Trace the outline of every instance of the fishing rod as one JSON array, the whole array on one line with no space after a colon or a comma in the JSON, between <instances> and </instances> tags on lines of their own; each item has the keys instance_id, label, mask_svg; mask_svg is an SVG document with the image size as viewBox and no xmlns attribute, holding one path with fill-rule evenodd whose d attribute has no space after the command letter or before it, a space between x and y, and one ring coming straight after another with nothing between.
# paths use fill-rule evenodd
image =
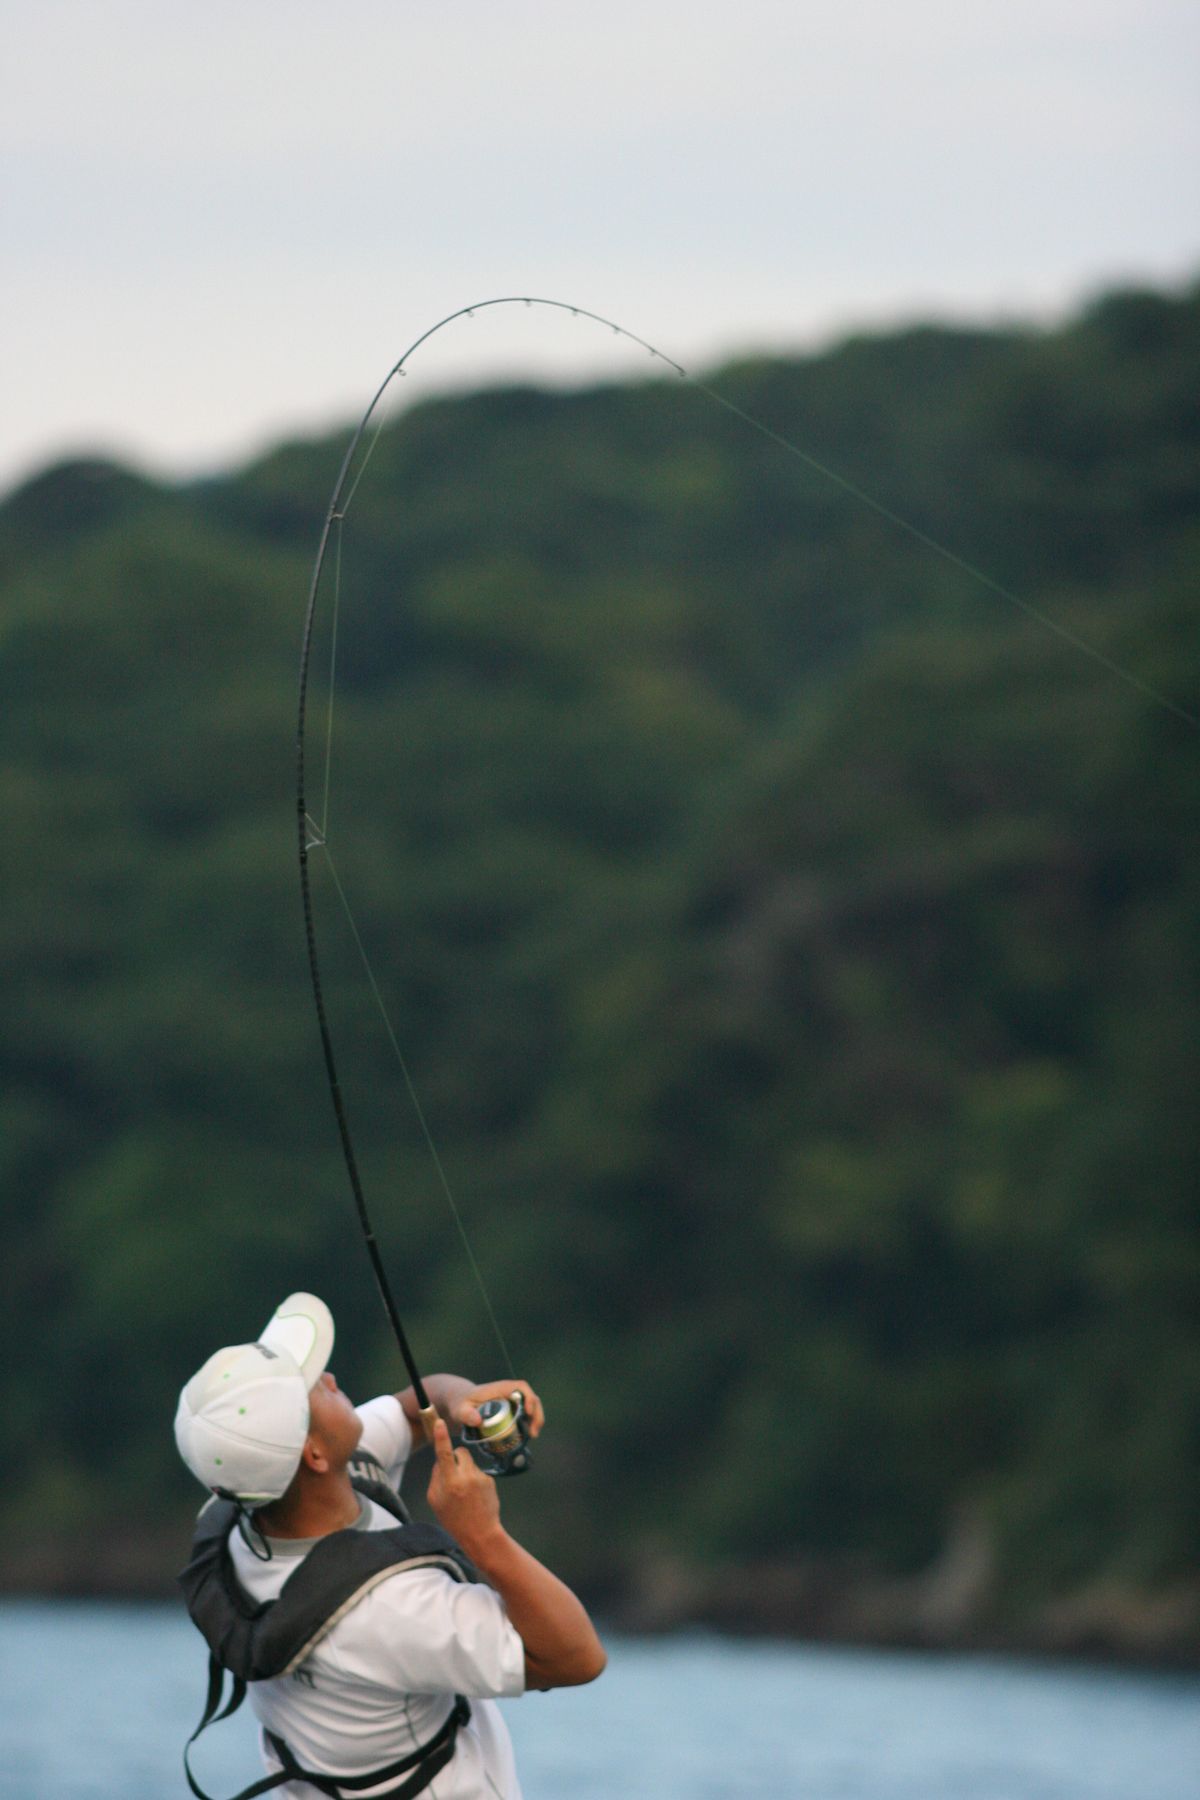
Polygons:
<instances>
[{"instance_id":1,"label":"fishing rod","mask_svg":"<svg viewBox=\"0 0 1200 1800\"><path fill-rule=\"evenodd\" d=\"M333 528L342 520L366 462L347 493L348 478L360 443L386 388L419 346L441 326L436 326L413 343L378 388L352 436L335 483L318 546L309 588L300 655L296 744L298 861L309 973L328 1085L358 1222L379 1294L412 1387L426 1437L432 1444L437 1412L430 1400L390 1285L369 1213L342 1090L325 1001L316 934L309 863L311 850L324 850L401 1067L446 1196L458 1218L450 1187L347 903L328 852L325 824L319 826L310 813L306 788L306 742L307 704L313 637L321 580ZM524 1473L530 1467L529 1422L522 1394L516 1387L508 1398L481 1402L479 1426L465 1428L461 1437L478 1464L494 1477ZM512 1365L464 1231L464 1240L506 1361Z\"/></svg>"},{"instance_id":2,"label":"fishing rod","mask_svg":"<svg viewBox=\"0 0 1200 1800\"><path fill-rule=\"evenodd\" d=\"M1200 730L1200 718L1084 639L720 393L649 342L613 320L591 310L542 296L506 295L454 310L415 338L382 380L351 436L329 502L312 571L301 646L296 750L299 868L310 976L328 1083L357 1216L379 1293L415 1394L425 1430L430 1437L436 1413L429 1399L393 1296L370 1219L340 1083L323 992L314 921L309 865L310 851L323 852L435 1166L506 1362L511 1362L434 1141L330 853L327 841L329 762L332 728L332 674L325 775L325 810L321 824L311 815L306 794L306 724L308 685L318 599L330 544L342 525L382 430L382 413L358 469L354 463L386 392L421 346L453 323L489 309L516 306L544 308L592 322L640 349L722 408L982 587L1009 603L1162 709ZM528 1428L519 1392L509 1400L484 1403L482 1426L462 1435L476 1460L493 1475L519 1473L529 1466Z\"/></svg>"}]
</instances>

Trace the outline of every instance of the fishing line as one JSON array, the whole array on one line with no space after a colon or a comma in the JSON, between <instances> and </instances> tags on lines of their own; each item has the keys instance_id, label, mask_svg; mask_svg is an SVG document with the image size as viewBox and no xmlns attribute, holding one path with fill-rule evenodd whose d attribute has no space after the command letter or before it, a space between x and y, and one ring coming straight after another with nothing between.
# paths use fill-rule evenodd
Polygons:
<instances>
[{"instance_id":1,"label":"fishing line","mask_svg":"<svg viewBox=\"0 0 1200 1800\"><path fill-rule=\"evenodd\" d=\"M368 1215L338 1075L320 977L308 866L309 852L318 848L323 854L448 1205L454 1219L505 1363L512 1372L512 1363L440 1155L328 845L336 659L342 576L342 542L345 519L379 442L388 412L379 407L393 381L406 375L406 364L426 342L455 322L493 308L518 305L558 311L596 324L640 349L734 417L977 584L1002 599L1146 699L1197 730L1200 717L948 547L880 500L726 397L648 341L614 321L586 308L544 297L511 295L491 298L454 310L417 337L384 377L352 435L342 461L321 534L311 578L300 657L297 736L297 791L300 877L311 980L328 1080L356 1209L380 1293L427 1424L433 1415L397 1312ZM308 684L317 604L331 539L335 539L331 640L321 823L308 813L305 791L305 737Z\"/></svg>"},{"instance_id":2,"label":"fishing line","mask_svg":"<svg viewBox=\"0 0 1200 1800\"><path fill-rule=\"evenodd\" d=\"M414 340L380 385L348 451L343 480L374 411L394 377L405 377L407 362L422 345L447 326L491 308L518 305L551 309L594 322L641 349L707 398L933 554L1046 629L1121 682L1192 727L1200 731L1200 716L1181 704L933 536L787 437L732 401L646 339L598 313L560 301L534 296L501 296L455 310ZM376 423L364 457L338 515L343 520L377 444L385 421L383 417Z\"/></svg>"},{"instance_id":3,"label":"fishing line","mask_svg":"<svg viewBox=\"0 0 1200 1800\"><path fill-rule=\"evenodd\" d=\"M1056 635L1142 695L1198 730L1200 718L1059 622L920 529L916 525L758 419L697 378L689 375L689 383L716 403L930 551Z\"/></svg>"},{"instance_id":4,"label":"fishing line","mask_svg":"<svg viewBox=\"0 0 1200 1800\"><path fill-rule=\"evenodd\" d=\"M508 1373L515 1374L515 1369L434 1138L365 947L327 843L322 846L332 880L344 912L387 1036L398 1063L425 1142L433 1162L441 1188L450 1210Z\"/></svg>"}]
</instances>

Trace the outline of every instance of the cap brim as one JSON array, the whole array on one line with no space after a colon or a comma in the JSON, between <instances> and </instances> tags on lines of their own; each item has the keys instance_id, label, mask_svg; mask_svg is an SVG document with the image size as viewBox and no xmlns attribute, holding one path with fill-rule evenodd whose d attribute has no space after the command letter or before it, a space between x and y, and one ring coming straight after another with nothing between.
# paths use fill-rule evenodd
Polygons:
<instances>
[{"instance_id":1,"label":"cap brim","mask_svg":"<svg viewBox=\"0 0 1200 1800\"><path fill-rule=\"evenodd\" d=\"M260 1335L259 1342L274 1350L286 1352L296 1364L310 1389L325 1371L331 1355L334 1341L334 1324L328 1308L317 1296L304 1292L296 1292L282 1302Z\"/></svg>"}]
</instances>

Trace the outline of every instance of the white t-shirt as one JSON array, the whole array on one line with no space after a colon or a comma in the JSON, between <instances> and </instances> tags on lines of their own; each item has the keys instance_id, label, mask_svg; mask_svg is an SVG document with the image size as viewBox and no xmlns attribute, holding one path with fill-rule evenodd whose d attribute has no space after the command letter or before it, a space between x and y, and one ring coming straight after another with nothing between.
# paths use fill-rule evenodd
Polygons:
<instances>
[{"instance_id":1,"label":"white t-shirt","mask_svg":"<svg viewBox=\"0 0 1200 1800\"><path fill-rule=\"evenodd\" d=\"M432 1739L447 1717L457 1692L471 1699L471 1720L459 1730L454 1756L425 1791L429 1800L521 1800L509 1735L492 1698L524 1693L524 1648L499 1595L485 1584L459 1582L440 1568L397 1571L373 1587L332 1629L292 1675L249 1684L248 1698L262 1725L283 1739L301 1765L322 1773L358 1775L392 1763ZM256 1556L235 1527L228 1542L237 1579L251 1597L260 1602L275 1600L288 1576L318 1540L269 1539L270 1561ZM412 1431L397 1400L385 1395L358 1408L364 1427L360 1447L373 1453L396 1485L412 1447ZM365 1499L358 1528L376 1530L395 1526L394 1516ZM290 1782L273 1791L286 1800L321 1800L311 1783ZM263 1756L269 1771L281 1767L263 1739ZM367 1795L385 1792L391 1781L364 1791Z\"/></svg>"}]
</instances>

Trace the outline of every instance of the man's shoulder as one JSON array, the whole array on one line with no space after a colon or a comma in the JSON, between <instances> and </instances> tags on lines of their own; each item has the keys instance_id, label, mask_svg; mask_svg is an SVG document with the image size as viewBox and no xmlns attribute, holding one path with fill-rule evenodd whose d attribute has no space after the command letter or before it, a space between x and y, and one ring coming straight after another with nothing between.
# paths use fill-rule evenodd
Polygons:
<instances>
[{"instance_id":1,"label":"man's shoulder","mask_svg":"<svg viewBox=\"0 0 1200 1800\"><path fill-rule=\"evenodd\" d=\"M355 1408L363 1426L359 1449L366 1452L380 1463L390 1478L396 1479L413 1450L413 1436L410 1424L395 1395L381 1395Z\"/></svg>"}]
</instances>

